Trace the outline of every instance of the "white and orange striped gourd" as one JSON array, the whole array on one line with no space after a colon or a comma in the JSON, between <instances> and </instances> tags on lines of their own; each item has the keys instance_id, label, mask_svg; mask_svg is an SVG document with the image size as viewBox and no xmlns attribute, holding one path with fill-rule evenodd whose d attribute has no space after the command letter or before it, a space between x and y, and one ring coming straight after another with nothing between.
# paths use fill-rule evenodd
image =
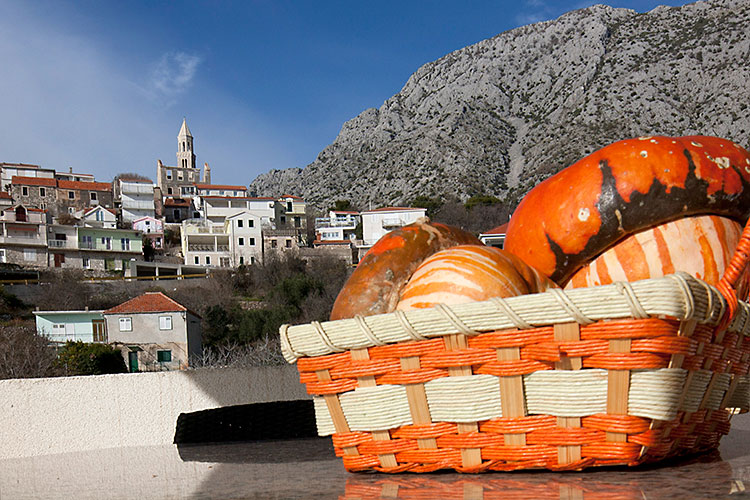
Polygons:
<instances>
[{"instance_id":1,"label":"white and orange striped gourd","mask_svg":"<svg viewBox=\"0 0 750 500\"><path fill-rule=\"evenodd\" d=\"M424 261L415 271L401 292L400 300L396 308L402 310L431 307L438 304L450 305L485 300L495 297L507 297L539 292L557 286L553 282L512 254L497 248L479 245L460 245L435 253Z\"/></svg>"},{"instance_id":2,"label":"white and orange striped gourd","mask_svg":"<svg viewBox=\"0 0 750 500\"><path fill-rule=\"evenodd\" d=\"M617 281L631 281L659 277L679 271L684 271L712 285L717 283L722 276L736 246L742 231L741 225L730 219L712 215L683 218L633 234L601 254L575 273L565 286L565 289L588 287L607 284Z\"/></svg>"}]
</instances>

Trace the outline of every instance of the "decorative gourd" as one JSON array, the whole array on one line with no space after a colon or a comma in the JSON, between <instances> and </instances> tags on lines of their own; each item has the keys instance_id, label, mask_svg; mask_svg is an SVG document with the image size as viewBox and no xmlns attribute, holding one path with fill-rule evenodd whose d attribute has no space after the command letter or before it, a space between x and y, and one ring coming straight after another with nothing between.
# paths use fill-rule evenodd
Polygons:
<instances>
[{"instance_id":1,"label":"decorative gourd","mask_svg":"<svg viewBox=\"0 0 750 500\"><path fill-rule=\"evenodd\" d=\"M435 253L424 261L416 270L403 289L396 309L403 310L431 307L438 304L455 304L486 300L493 297L507 297L540 292L557 285L514 255L494 247L474 245L460 245Z\"/></svg>"},{"instance_id":2,"label":"decorative gourd","mask_svg":"<svg viewBox=\"0 0 750 500\"><path fill-rule=\"evenodd\" d=\"M565 289L577 288L609 284L616 281L631 281L659 277L679 271L684 271L714 286L722 276L742 233L742 227L737 223L729 219L716 216L696 216L681 219L644 230L628 237L603 253L591 262L576 272L568 282Z\"/></svg>"},{"instance_id":3,"label":"decorative gourd","mask_svg":"<svg viewBox=\"0 0 750 500\"><path fill-rule=\"evenodd\" d=\"M750 153L731 141L708 136L668 137L657 136L632 139L616 142L586 157L539 184L526 195L511 218L507 230L505 248L561 285L580 267L628 235L685 216L711 214L727 217L744 224L750 214Z\"/></svg>"},{"instance_id":4,"label":"decorative gourd","mask_svg":"<svg viewBox=\"0 0 750 500\"><path fill-rule=\"evenodd\" d=\"M367 252L338 295L330 316L331 320L350 318L358 315L367 316L393 311L398 303L401 290L418 266L429 256L443 249L462 244L483 244L475 236L461 229L438 223L431 223L426 217L414 223L387 233Z\"/></svg>"}]
</instances>

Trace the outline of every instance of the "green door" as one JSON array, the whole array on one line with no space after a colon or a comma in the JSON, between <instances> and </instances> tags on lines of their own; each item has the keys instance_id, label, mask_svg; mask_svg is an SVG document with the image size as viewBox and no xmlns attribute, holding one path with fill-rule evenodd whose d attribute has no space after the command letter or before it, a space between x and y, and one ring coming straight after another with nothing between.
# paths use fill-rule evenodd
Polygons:
<instances>
[{"instance_id":1,"label":"green door","mask_svg":"<svg viewBox=\"0 0 750 500\"><path fill-rule=\"evenodd\" d=\"M136 352L132 352L132 351L128 353L129 365L130 372L133 373L138 372L138 353Z\"/></svg>"}]
</instances>

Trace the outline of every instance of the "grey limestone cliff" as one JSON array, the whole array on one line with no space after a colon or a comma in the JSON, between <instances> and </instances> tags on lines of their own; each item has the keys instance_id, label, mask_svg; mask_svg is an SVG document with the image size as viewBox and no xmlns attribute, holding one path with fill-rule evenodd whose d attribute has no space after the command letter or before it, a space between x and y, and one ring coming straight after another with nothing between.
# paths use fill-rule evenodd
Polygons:
<instances>
[{"instance_id":1,"label":"grey limestone cliff","mask_svg":"<svg viewBox=\"0 0 750 500\"><path fill-rule=\"evenodd\" d=\"M463 199L475 194L490 194L511 201L544 178L612 141L642 135L719 135L748 147L750 136L750 0L714 0L677 7L659 7L645 14L599 5L567 13L556 20L521 27L451 53L416 70L401 90L378 109L369 109L344 124L338 137L309 166L265 173L254 180L250 187L259 194L296 193L322 208L336 199L349 199L360 205L406 204L419 195L442 197L453 194Z\"/></svg>"}]
</instances>

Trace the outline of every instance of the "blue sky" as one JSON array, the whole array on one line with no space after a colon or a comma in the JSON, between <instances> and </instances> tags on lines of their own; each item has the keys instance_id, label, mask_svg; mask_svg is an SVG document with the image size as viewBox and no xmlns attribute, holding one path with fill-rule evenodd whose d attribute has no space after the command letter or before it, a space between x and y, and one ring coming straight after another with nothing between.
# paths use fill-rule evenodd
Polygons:
<instances>
[{"instance_id":1,"label":"blue sky","mask_svg":"<svg viewBox=\"0 0 750 500\"><path fill-rule=\"evenodd\" d=\"M305 167L336 137L343 123L369 107L377 107L400 90L410 75L422 65L448 53L521 25L555 18L565 12L598 2L528 0L508 1L236 1L191 2L169 1L0 1L0 161L34 163L50 168L95 174L98 180L108 181L119 172L136 172L154 178L157 158L170 165L176 164L176 136L184 115L195 138L197 162L210 162L214 183L247 184L259 174L274 168ZM629 2L613 1L609 5L645 12L660 4L679 5L687 2L638 0Z\"/></svg>"}]
</instances>

